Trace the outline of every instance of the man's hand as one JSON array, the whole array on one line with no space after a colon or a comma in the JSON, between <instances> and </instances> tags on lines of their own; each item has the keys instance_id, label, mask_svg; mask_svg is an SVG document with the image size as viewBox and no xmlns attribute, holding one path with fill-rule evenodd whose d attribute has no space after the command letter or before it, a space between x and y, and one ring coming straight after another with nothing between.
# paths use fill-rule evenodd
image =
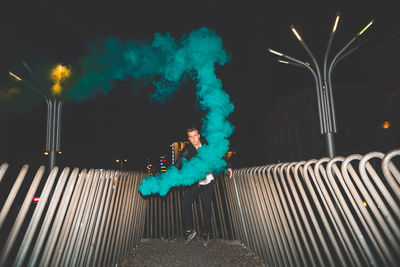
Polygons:
<instances>
[{"instance_id":1,"label":"man's hand","mask_svg":"<svg viewBox=\"0 0 400 267\"><path fill-rule=\"evenodd\" d=\"M227 170L229 173L229 177L231 180L233 173L232 168L228 168Z\"/></svg>"}]
</instances>

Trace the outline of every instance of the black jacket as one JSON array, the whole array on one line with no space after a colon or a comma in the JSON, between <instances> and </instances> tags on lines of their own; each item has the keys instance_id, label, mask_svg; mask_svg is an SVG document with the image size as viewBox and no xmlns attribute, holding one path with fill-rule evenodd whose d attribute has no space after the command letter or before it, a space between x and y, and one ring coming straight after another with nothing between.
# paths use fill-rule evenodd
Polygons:
<instances>
[{"instance_id":1,"label":"black jacket","mask_svg":"<svg viewBox=\"0 0 400 267\"><path fill-rule=\"evenodd\" d=\"M197 150L193 145L193 144L189 142L184 148L181 152L178 158L175 162L175 166L179 169L181 169L182 165L182 159L185 158L188 160L192 159L192 158L198 154ZM202 144L206 145L207 143L204 139L200 139L201 143ZM227 164L227 168L231 168L231 167L228 161ZM215 172L214 174L216 174Z\"/></svg>"}]
</instances>

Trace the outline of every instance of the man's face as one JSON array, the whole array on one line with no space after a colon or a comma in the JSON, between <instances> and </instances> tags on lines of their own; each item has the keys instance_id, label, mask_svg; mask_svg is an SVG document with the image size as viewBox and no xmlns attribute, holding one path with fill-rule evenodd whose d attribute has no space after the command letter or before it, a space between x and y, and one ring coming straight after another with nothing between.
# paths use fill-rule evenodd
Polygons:
<instances>
[{"instance_id":1,"label":"man's face","mask_svg":"<svg viewBox=\"0 0 400 267\"><path fill-rule=\"evenodd\" d=\"M198 131L196 130L186 133L188 134L188 138L191 143L196 147L200 145L201 144L200 141L200 135Z\"/></svg>"}]
</instances>

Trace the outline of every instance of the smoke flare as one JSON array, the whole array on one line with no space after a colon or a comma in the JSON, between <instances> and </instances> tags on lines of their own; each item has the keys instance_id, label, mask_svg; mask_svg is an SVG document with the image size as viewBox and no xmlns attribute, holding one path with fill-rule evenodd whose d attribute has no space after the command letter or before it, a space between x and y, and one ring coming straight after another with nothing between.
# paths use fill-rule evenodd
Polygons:
<instances>
[{"instance_id":1,"label":"smoke flare","mask_svg":"<svg viewBox=\"0 0 400 267\"><path fill-rule=\"evenodd\" d=\"M179 84L186 75L197 81L196 93L201 109L207 112L203 118L202 134L206 137L208 145L203 145L198 151L198 155L189 161L183 160L182 169L178 170L175 166L170 167L168 171L158 176L146 177L138 188L143 195L148 195L157 193L164 197L171 187L190 185L203 179L207 173L223 170L226 165L223 157L229 148L229 138L233 132L234 127L227 119L234 109L234 105L230 101L229 95L223 90L221 81L215 74L216 65L225 65L229 60L229 56L223 48L222 40L213 30L202 27L176 40L169 34L155 34L151 44L130 41L124 42L111 37L101 44L91 46L91 53L82 60L83 76L68 94L73 98L79 100L87 99L92 95L100 92L105 93L112 89L112 81L117 80L123 80L129 77L145 80L154 83L155 89L150 98L163 102L173 95L179 88ZM162 77L161 80L155 77Z\"/></svg>"}]
</instances>

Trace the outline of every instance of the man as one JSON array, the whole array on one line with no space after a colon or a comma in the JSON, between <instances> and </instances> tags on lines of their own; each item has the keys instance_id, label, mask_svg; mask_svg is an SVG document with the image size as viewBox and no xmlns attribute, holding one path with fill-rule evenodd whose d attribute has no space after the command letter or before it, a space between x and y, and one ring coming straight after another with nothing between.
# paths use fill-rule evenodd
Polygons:
<instances>
[{"instance_id":1,"label":"man","mask_svg":"<svg viewBox=\"0 0 400 267\"><path fill-rule=\"evenodd\" d=\"M192 211L192 203L198 196L201 191L203 195L203 206L202 204L204 222L203 223L204 228L201 236L203 245L206 246L209 244L209 235L211 231L211 203L213 196L215 182L213 173L208 173L205 178L199 182L185 188L182 203L182 207L183 227L185 231L185 239L184 243L187 245L196 236L196 232L193 228ZM195 127L191 127L187 129L188 140L191 142L184 147L179 158L175 164L177 168L181 168L182 160L183 157L189 160L197 155L197 149L202 146L202 141L200 138L199 130ZM228 167L229 178L232 178L232 169ZM203 141L204 145L205 141Z\"/></svg>"}]
</instances>

